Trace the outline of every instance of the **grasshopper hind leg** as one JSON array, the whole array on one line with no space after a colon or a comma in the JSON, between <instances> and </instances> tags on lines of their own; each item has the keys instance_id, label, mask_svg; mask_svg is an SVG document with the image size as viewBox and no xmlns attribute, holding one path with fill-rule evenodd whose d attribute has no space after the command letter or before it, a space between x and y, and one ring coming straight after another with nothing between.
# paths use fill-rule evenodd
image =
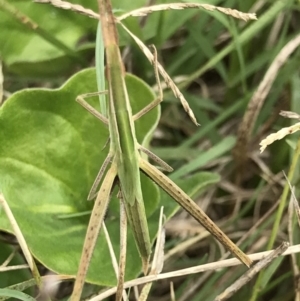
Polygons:
<instances>
[{"instance_id":1,"label":"grasshopper hind leg","mask_svg":"<svg viewBox=\"0 0 300 301\"><path fill-rule=\"evenodd\" d=\"M133 116L133 119L134 121L138 119L150 111L158 105L163 101L163 94L160 80L157 65L157 53L156 49L154 45L151 45L152 50L153 48L154 58L153 63L155 78L158 86L159 92L159 97L153 101L137 113Z\"/></svg>"}]
</instances>

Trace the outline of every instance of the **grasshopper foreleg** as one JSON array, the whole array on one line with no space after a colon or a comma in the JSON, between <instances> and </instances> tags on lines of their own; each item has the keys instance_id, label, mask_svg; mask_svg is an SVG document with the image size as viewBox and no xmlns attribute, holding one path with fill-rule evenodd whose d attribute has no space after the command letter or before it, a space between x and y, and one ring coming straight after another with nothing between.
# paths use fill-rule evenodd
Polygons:
<instances>
[{"instance_id":1,"label":"grasshopper foreleg","mask_svg":"<svg viewBox=\"0 0 300 301\"><path fill-rule=\"evenodd\" d=\"M153 62L154 72L156 80L158 87L159 93L159 97L153 101L137 113L133 116L133 119L134 121L138 119L144 115L158 105L163 101L163 94L160 80L157 65L157 53L156 49L154 45L150 45L153 50L154 59Z\"/></svg>"},{"instance_id":2,"label":"grasshopper foreleg","mask_svg":"<svg viewBox=\"0 0 300 301\"><path fill-rule=\"evenodd\" d=\"M108 120L104 115L99 112L94 108L87 102L83 99L90 97L97 96L103 94L107 94L107 91L103 91L101 92L95 92L83 94L77 97L76 100L80 105L81 105L88 111L97 118L101 120L105 125L108 125Z\"/></svg>"}]
</instances>

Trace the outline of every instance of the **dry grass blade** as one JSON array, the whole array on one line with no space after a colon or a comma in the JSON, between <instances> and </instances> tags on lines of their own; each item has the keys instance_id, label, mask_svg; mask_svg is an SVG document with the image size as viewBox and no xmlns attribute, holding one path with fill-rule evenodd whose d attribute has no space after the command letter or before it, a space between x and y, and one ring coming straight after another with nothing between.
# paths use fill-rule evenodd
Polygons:
<instances>
[{"instance_id":1,"label":"dry grass blade","mask_svg":"<svg viewBox=\"0 0 300 301\"><path fill-rule=\"evenodd\" d=\"M294 112L288 111L282 111L284 110L280 111L280 115L287 118L300 120L300 115Z\"/></svg>"},{"instance_id":2,"label":"dry grass blade","mask_svg":"<svg viewBox=\"0 0 300 301\"><path fill-rule=\"evenodd\" d=\"M256 14L252 13L244 13L234 9L220 7L208 4L190 3L171 3L169 4L165 4L155 5L134 10L122 15L118 17L118 20L122 20L128 18L126 17L135 16L133 17L145 16L151 13L159 11L168 10L180 10L192 8L200 9L204 9L208 11L214 11L216 10L232 17L244 20L244 21L255 20L257 19Z\"/></svg>"},{"instance_id":3,"label":"dry grass blade","mask_svg":"<svg viewBox=\"0 0 300 301\"><path fill-rule=\"evenodd\" d=\"M162 271L163 267L164 260L164 256L165 236L165 230L163 226L164 215L163 214L163 208L162 206L160 212L159 225L158 232L157 236L156 245L153 258L150 274L158 274Z\"/></svg>"},{"instance_id":4,"label":"dry grass blade","mask_svg":"<svg viewBox=\"0 0 300 301\"><path fill-rule=\"evenodd\" d=\"M283 172L285 179L286 177L286 181L287 181L291 191L291 200L293 204L295 212L296 212L297 219L299 227L300 227L300 209L299 204L294 192L294 189L291 184L284 171Z\"/></svg>"},{"instance_id":5,"label":"dry grass blade","mask_svg":"<svg viewBox=\"0 0 300 301\"><path fill-rule=\"evenodd\" d=\"M148 7L137 9L124 14L116 18L119 21L126 19L127 17L134 16L134 17L143 16L147 15L153 12L165 10L179 10L191 8L202 9L200 8L210 11L216 10L221 12L232 17L244 20L244 21L255 20L257 19L256 14L252 13L244 13L234 9L220 7L208 4L188 3L172 3L170 4L166 4L156 5ZM33 0L37 3L47 4L51 4L56 7L67 10L71 10L87 16L93 18L98 19L99 15L95 12L90 9L87 9L80 5L71 3L66 1L56 0Z\"/></svg>"},{"instance_id":6,"label":"dry grass blade","mask_svg":"<svg viewBox=\"0 0 300 301\"><path fill-rule=\"evenodd\" d=\"M120 194L120 246L119 266L118 273L118 283L116 296L115 300L122 300L122 295L123 293L123 298L124 300L128 300L126 293L126 291L123 291L123 287L125 274L126 259L127 243L127 219L124 205L121 193Z\"/></svg>"},{"instance_id":7,"label":"dry grass blade","mask_svg":"<svg viewBox=\"0 0 300 301\"><path fill-rule=\"evenodd\" d=\"M292 209L295 207L297 213L298 225L299 223L299 207L298 202L295 198L294 193L294 187L291 187L290 183L285 174L286 181L287 180L291 190L291 195L289 204L288 209L288 232L289 242L292 246L293 245L294 237L294 231L293 214L294 210ZM297 263L297 258L296 254L291 254L291 262L293 274L295 281L294 283L295 287L294 289L295 293L295 301L299 301L300 299L299 282L299 276L298 278L299 272L299 267Z\"/></svg>"},{"instance_id":8,"label":"dry grass blade","mask_svg":"<svg viewBox=\"0 0 300 301\"><path fill-rule=\"evenodd\" d=\"M6 267L8 266L1 266L0 268L0 272L5 272L14 270L27 269L30 267L26 264L22 265L20 265L10 266Z\"/></svg>"},{"instance_id":9,"label":"dry grass blade","mask_svg":"<svg viewBox=\"0 0 300 301\"><path fill-rule=\"evenodd\" d=\"M286 127L279 130L278 132L271 134L264 139L260 142L260 152L262 153L268 145L272 144L274 141L279 140L290 134L292 134L300 130L300 122L288 127Z\"/></svg>"},{"instance_id":10,"label":"dry grass blade","mask_svg":"<svg viewBox=\"0 0 300 301\"><path fill-rule=\"evenodd\" d=\"M246 234L242 236L242 238L237 241L236 245L239 246L255 233L259 227L261 225L271 216L278 207L279 203L280 203L280 199L278 199L268 211L248 230ZM198 290L201 285L207 281L207 279L215 272L212 270L209 272L207 272L192 283L194 284L188 288L181 296L179 300L183 301L184 300L189 300L194 292ZM219 260L223 260L227 258L230 254L230 252L226 252Z\"/></svg>"},{"instance_id":11,"label":"dry grass blade","mask_svg":"<svg viewBox=\"0 0 300 301\"><path fill-rule=\"evenodd\" d=\"M20 248L16 247L15 247L12 252L11 252L7 258L0 266L1 267L5 267L9 264L16 254L18 249Z\"/></svg>"},{"instance_id":12,"label":"dry grass blade","mask_svg":"<svg viewBox=\"0 0 300 301\"><path fill-rule=\"evenodd\" d=\"M193 122L194 124L199 125L196 119L194 114L185 98L176 85L164 69L162 65L158 62L157 63L157 68L159 72L164 79L167 85L173 92L175 96L176 97L180 100L183 107ZM120 23L127 33L132 37L143 52L152 65L156 64L154 56L147 46L136 36L124 25Z\"/></svg>"},{"instance_id":13,"label":"dry grass blade","mask_svg":"<svg viewBox=\"0 0 300 301\"><path fill-rule=\"evenodd\" d=\"M170 260L169 259L173 256L174 256L179 253L179 254L183 253L190 247L194 245L205 238L209 236L210 234L209 232L202 228L201 229L201 233L197 235L194 237L189 238L177 244L173 248L168 251L164 257L164 261ZM177 221L173 223L167 222L172 225L168 228L170 228L174 225ZM179 221L179 230L181 226L181 221ZM175 229L175 234L177 234L177 229Z\"/></svg>"},{"instance_id":14,"label":"dry grass blade","mask_svg":"<svg viewBox=\"0 0 300 301\"><path fill-rule=\"evenodd\" d=\"M171 301L176 301L174 287L174 285L172 281L170 283L170 293Z\"/></svg>"},{"instance_id":15,"label":"dry grass blade","mask_svg":"<svg viewBox=\"0 0 300 301\"><path fill-rule=\"evenodd\" d=\"M10 223L15 235L22 250L25 258L32 273L36 281L38 286L41 286L41 281L39 273L33 258L30 251L28 247L25 239L17 222L10 208L3 195L1 193L0 195L0 204L3 208L6 215Z\"/></svg>"},{"instance_id":16,"label":"dry grass blade","mask_svg":"<svg viewBox=\"0 0 300 301\"><path fill-rule=\"evenodd\" d=\"M150 292L152 286L152 282L150 282L146 284L143 288L137 300L140 301L146 301Z\"/></svg>"},{"instance_id":17,"label":"dry grass blade","mask_svg":"<svg viewBox=\"0 0 300 301\"><path fill-rule=\"evenodd\" d=\"M108 247L112 263L115 274L117 279L119 280L120 274L117 260L113 247L113 246L111 239L104 221L102 224L103 231ZM128 300L127 295L125 289L123 292L123 282L122 284L121 297L123 293L123 298L125 301ZM123 221L121 218L121 222ZM119 284L119 282L118 281L118 286ZM122 253L121 251L120 253Z\"/></svg>"},{"instance_id":18,"label":"dry grass blade","mask_svg":"<svg viewBox=\"0 0 300 301\"><path fill-rule=\"evenodd\" d=\"M80 300L81 293L84 285L85 279L94 248L101 228L110 198L110 193L115 179L117 174L117 165L113 162L104 179L99 191L92 211L91 216L88 227L87 232L84 243L78 270L76 277L74 286L71 298L71 300Z\"/></svg>"},{"instance_id":19,"label":"dry grass blade","mask_svg":"<svg viewBox=\"0 0 300 301\"><path fill-rule=\"evenodd\" d=\"M70 3L66 1L56 0L34 0L34 2L38 3L47 4L51 4L56 7L66 10L69 10L74 11L83 15L87 16L91 18L99 19L99 15L90 9L87 9L80 5Z\"/></svg>"},{"instance_id":20,"label":"dry grass blade","mask_svg":"<svg viewBox=\"0 0 300 301\"><path fill-rule=\"evenodd\" d=\"M244 162L247 158L247 150L253 128L257 118L259 112L267 96L276 77L278 72L281 67L300 44L300 34L293 39L285 45L276 57L269 68L259 86L249 102L248 107L238 131L238 139L236 147L234 152L237 159L240 164Z\"/></svg>"},{"instance_id":21,"label":"dry grass blade","mask_svg":"<svg viewBox=\"0 0 300 301\"><path fill-rule=\"evenodd\" d=\"M221 301L226 300L229 298L243 286L247 283L259 272L264 268L268 266L272 261L284 253L287 249L289 245L289 243L287 242L283 242L280 246L269 254L269 255L262 259L252 267L243 275L229 287L221 294L216 297L214 301Z\"/></svg>"},{"instance_id":22,"label":"dry grass blade","mask_svg":"<svg viewBox=\"0 0 300 301\"><path fill-rule=\"evenodd\" d=\"M8 265L14 257L16 254L19 248L14 248L14 249L8 257L0 266L0 272L5 272L14 270L23 269L27 269L30 267L27 264L11 266L8 266Z\"/></svg>"},{"instance_id":23,"label":"dry grass blade","mask_svg":"<svg viewBox=\"0 0 300 301\"><path fill-rule=\"evenodd\" d=\"M128 300L126 292L123 288L124 278L124 273L125 267L123 270L123 275L122 272L122 265L125 264L126 255L126 251L127 229L127 221L123 219L125 218L126 220L126 216L123 204L121 202L122 202L120 198L120 201L121 209L120 207L121 223L120 222L121 227L121 232L122 232L120 244L120 264L118 268L118 265L117 258L108 232L104 221L102 224L102 227L103 231L109 251L110 256L116 277L118 280L118 286L116 294L117 295L116 300L122 300L122 296L124 300ZM123 280L120 284L120 278L122 278ZM122 248L125 248L125 254L123 253L124 249ZM123 260L124 255L125 259Z\"/></svg>"},{"instance_id":24,"label":"dry grass blade","mask_svg":"<svg viewBox=\"0 0 300 301\"><path fill-rule=\"evenodd\" d=\"M151 275L132 280L124 283L124 288L129 288L137 285L141 285L150 282L177 277L183 276L215 270L222 269L222 268L234 266L243 264L237 259L234 258L211 263L201 265L193 267L172 272L164 273L156 275ZM108 297L116 293L116 287L109 289L88 301L98 301L103 300ZM253 254L249 255L250 259L254 261L260 260L270 255L273 251L267 251ZM300 253L300 245L295 245L290 247L281 255L285 256L295 253Z\"/></svg>"},{"instance_id":25,"label":"dry grass blade","mask_svg":"<svg viewBox=\"0 0 300 301\"><path fill-rule=\"evenodd\" d=\"M163 221L164 217L163 212L163 207L161 207L160 214L159 223L159 227L157 233L156 245L150 272L149 275L155 275L159 274L162 270L163 269L164 257L165 234L165 230L163 226ZM138 299L138 301L146 301L148 297L150 290L152 286L152 282L149 282L144 286L140 295Z\"/></svg>"}]
</instances>

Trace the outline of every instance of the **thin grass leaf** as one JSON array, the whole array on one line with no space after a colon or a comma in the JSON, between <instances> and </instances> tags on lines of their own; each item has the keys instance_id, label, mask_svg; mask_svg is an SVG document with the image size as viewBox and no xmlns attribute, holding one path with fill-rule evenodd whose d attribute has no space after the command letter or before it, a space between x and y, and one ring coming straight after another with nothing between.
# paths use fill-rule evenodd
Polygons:
<instances>
[{"instance_id":1,"label":"thin grass leaf","mask_svg":"<svg viewBox=\"0 0 300 301\"><path fill-rule=\"evenodd\" d=\"M103 36L102 35L101 24L99 20L98 24L96 38L95 58L96 74L98 91L105 91L105 82L106 82L105 78L104 55L105 51L104 50ZM99 97L100 108L100 112L105 116L107 116L107 113L106 98L104 94L100 94Z\"/></svg>"},{"instance_id":2,"label":"thin grass leaf","mask_svg":"<svg viewBox=\"0 0 300 301\"><path fill-rule=\"evenodd\" d=\"M261 153L265 150L267 146L272 144L274 141L283 139L283 138L300 130L300 123L297 123L293 125L288 127L286 127L281 129L277 132L269 135L264 139L260 142L260 151Z\"/></svg>"},{"instance_id":3,"label":"thin grass leaf","mask_svg":"<svg viewBox=\"0 0 300 301\"><path fill-rule=\"evenodd\" d=\"M0 204L3 208L10 222L12 228L20 246L23 252L25 258L39 288L42 288L42 285L40 275L36 265L30 251L28 247L25 239L20 228L19 227L17 221L16 221L12 212L3 195L1 193L0 196Z\"/></svg>"},{"instance_id":4,"label":"thin grass leaf","mask_svg":"<svg viewBox=\"0 0 300 301\"><path fill-rule=\"evenodd\" d=\"M17 290L5 289L0 289L0 296L3 297L7 297L14 298L18 300L29 301L36 301L35 298L32 297L22 292L16 291Z\"/></svg>"}]
</instances>

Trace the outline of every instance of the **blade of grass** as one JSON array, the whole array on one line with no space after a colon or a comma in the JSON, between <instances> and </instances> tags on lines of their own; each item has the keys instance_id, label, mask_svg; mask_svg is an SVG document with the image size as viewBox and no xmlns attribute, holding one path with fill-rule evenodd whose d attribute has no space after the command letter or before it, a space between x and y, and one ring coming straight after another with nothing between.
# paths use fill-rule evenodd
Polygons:
<instances>
[{"instance_id":1,"label":"blade of grass","mask_svg":"<svg viewBox=\"0 0 300 301\"><path fill-rule=\"evenodd\" d=\"M277 211L275 221L273 225L272 230L269 241L267 247L269 251L273 246L278 232L284 209L286 208L288 195L289 191L289 185L287 181L286 183L283 192L281 196L281 200ZM297 145L296 151L294 153L294 157L293 155L291 166L288 173L288 179L291 183L294 177L295 169L299 161L300 151L300 140L299 138ZM263 283L264 275L264 271L262 271L259 275L256 281L254 288L253 287L251 298L248 300L252 301L256 301L259 295L259 294L263 287L265 283Z\"/></svg>"},{"instance_id":2,"label":"blade of grass","mask_svg":"<svg viewBox=\"0 0 300 301\"><path fill-rule=\"evenodd\" d=\"M95 59L95 63L97 67L96 70L96 74L98 91L105 91L105 87L104 56L104 52L105 54L103 39L101 25L100 20L98 23L96 38ZM100 108L100 112L105 116L107 116L107 112L106 99L104 94L100 94L99 97Z\"/></svg>"},{"instance_id":3,"label":"blade of grass","mask_svg":"<svg viewBox=\"0 0 300 301\"><path fill-rule=\"evenodd\" d=\"M235 144L236 140L234 136L230 136L225 138L221 141L221 142L211 148L210 148L209 152L205 151L203 152L194 159L180 168L173 172L171 176L169 177L174 180L179 178L196 170L200 168L212 160L213 160L221 156L227 152L232 149Z\"/></svg>"},{"instance_id":4,"label":"blade of grass","mask_svg":"<svg viewBox=\"0 0 300 301\"><path fill-rule=\"evenodd\" d=\"M275 1L273 5L264 15L260 16L258 20L250 25L240 35L235 41L233 41L226 47L218 53L209 61L197 71L192 74L181 84L179 86L180 89L184 89L205 72L216 65L218 62L231 52L234 48L235 43L239 43L241 46L245 43L251 39L274 19L280 11L284 10L289 8L293 1L291 0L285 1Z\"/></svg>"}]
</instances>

